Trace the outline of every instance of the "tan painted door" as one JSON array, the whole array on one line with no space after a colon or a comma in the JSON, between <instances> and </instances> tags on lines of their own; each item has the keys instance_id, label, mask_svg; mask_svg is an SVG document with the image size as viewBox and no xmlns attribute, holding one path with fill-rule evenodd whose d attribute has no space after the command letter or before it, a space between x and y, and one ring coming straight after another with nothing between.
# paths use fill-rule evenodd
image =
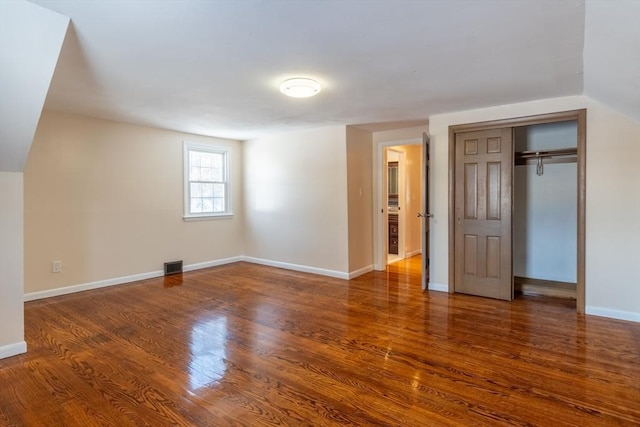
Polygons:
<instances>
[{"instance_id":1,"label":"tan painted door","mask_svg":"<svg viewBox=\"0 0 640 427\"><path fill-rule=\"evenodd\" d=\"M456 133L455 159L455 292L507 300L513 299L512 273L512 239L511 235L513 148L511 127L479 131Z\"/></svg>"},{"instance_id":2,"label":"tan painted door","mask_svg":"<svg viewBox=\"0 0 640 427\"><path fill-rule=\"evenodd\" d=\"M423 146L424 178L423 205L422 212L418 213L418 216L423 218L422 248L422 289L427 291L429 282L430 268L430 219L431 217L429 199L430 161L430 137L425 133L423 133Z\"/></svg>"}]
</instances>

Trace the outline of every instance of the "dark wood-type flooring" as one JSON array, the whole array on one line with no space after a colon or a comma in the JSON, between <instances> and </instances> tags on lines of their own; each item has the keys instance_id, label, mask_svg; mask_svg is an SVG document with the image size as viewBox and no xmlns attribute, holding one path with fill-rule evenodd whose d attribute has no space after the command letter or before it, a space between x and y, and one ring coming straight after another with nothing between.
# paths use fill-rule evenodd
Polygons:
<instances>
[{"instance_id":1,"label":"dark wood-type flooring","mask_svg":"<svg viewBox=\"0 0 640 427\"><path fill-rule=\"evenodd\" d=\"M571 302L522 296L511 303L468 296L420 291L419 259L394 264L387 272L375 272L347 281L243 263L26 303L25 313L28 354L0 360L0 425L33 426L130 426L321 425L394 426L483 425L596 426L640 424L640 328L639 324L576 314Z\"/></svg>"}]
</instances>

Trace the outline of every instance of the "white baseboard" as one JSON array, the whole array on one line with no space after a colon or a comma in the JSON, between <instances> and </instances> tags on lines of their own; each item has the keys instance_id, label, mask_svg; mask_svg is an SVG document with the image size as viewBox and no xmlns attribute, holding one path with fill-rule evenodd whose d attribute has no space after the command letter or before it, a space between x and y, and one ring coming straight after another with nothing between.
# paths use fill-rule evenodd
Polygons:
<instances>
[{"instance_id":1,"label":"white baseboard","mask_svg":"<svg viewBox=\"0 0 640 427\"><path fill-rule=\"evenodd\" d=\"M21 354L26 353L27 349L27 345L25 341L18 342L2 346L0 346L0 359L6 358Z\"/></svg>"},{"instance_id":2,"label":"white baseboard","mask_svg":"<svg viewBox=\"0 0 640 427\"><path fill-rule=\"evenodd\" d=\"M251 257L245 256L236 256L227 258L188 265L183 268L185 272L208 268L241 261L281 268L290 270L327 276L345 280L349 280L377 269L373 264L348 273L302 265ZM115 278L48 290L28 293L23 296L25 302L90 290L159 277L163 275L164 271L151 272ZM586 306L586 314L591 315L635 322L640 322L640 313L593 306ZM0 346L0 359L12 356L26 352L26 341ZM429 291L449 292L448 285L429 282L428 287Z\"/></svg>"},{"instance_id":3,"label":"white baseboard","mask_svg":"<svg viewBox=\"0 0 640 427\"><path fill-rule=\"evenodd\" d=\"M151 272L121 277L70 286L48 290L29 293L24 295L24 302L63 295L117 285L153 278L164 276L164 271L160 270ZM183 271L187 272L227 264L244 260L242 256L228 258L187 265L183 267Z\"/></svg>"},{"instance_id":4,"label":"white baseboard","mask_svg":"<svg viewBox=\"0 0 640 427\"><path fill-rule=\"evenodd\" d=\"M145 273L121 277L86 283L84 284L73 285L49 290L27 293L23 296L25 302L58 296L90 290L127 283L163 276L164 272L162 271L155 271L153 272Z\"/></svg>"},{"instance_id":5,"label":"white baseboard","mask_svg":"<svg viewBox=\"0 0 640 427\"><path fill-rule=\"evenodd\" d=\"M640 322L640 313L636 312L632 312L599 307L589 306L587 305L585 308L585 313L589 315L611 318L616 319L636 322Z\"/></svg>"},{"instance_id":6,"label":"white baseboard","mask_svg":"<svg viewBox=\"0 0 640 427\"><path fill-rule=\"evenodd\" d=\"M245 260L245 257L241 256L231 257L222 259L205 262L187 265L182 268L184 272L192 271L201 269L214 267L222 265L228 264Z\"/></svg>"},{"instance_id":7,"label":"white baseboard","mask_svg":"<svg viewBox=\"0 0 640 427\"><path fill-rule=\"evenodd\" d=\"M374 270L376 266L370 265L348 273L302 265L251 257L245 256L236 256L227 258L188 265L183 268L185 272L208 268L241 261L315 274L332 277L345 280L349 280ZM25 302L90 290L159 277L163 275L164 271L151 272L115 278L48 290L28 293L23 296ZM640 322L640 313L592 306L586 306L586 314L591 315L635 322ZM26 341L0 346L0 359L26 352ZM428 287L429 291L449 292L448 285L429 282Z\"/></svg>"},{"instance_id":8,"label":"white baseboard","mask_svg":"<svg viewBox=\"0 0 640 427\"><path fill-rule=\"evenodd\" d=\"M449 288L448 285L444 284L440 284L431 282L429 282L428 286L428 290L431 291L445 292L449 292Z\"/></svg>"},{"instance_id":9,"label":"white baseboard","mask_svg":"<svg viewBox=\"0 0 640 427\"><path fill-rule=\"evenodd\" d=\"M420 249L416 249L416 250L408 252L405 254L405 258L409 258L422 253L422 250Z\"/></svg>"},{"instance_id":10,"label":"white baseboard","mask_svg":"<svg viewBox=\"0 0 640 427\"><path fill-rule=\"evenodd\" d=\"M199 263L187 265L183 267L183 271L186 272L242 261L271 266L292 270L322 275L347 280L358 275L371 271L370 266L351 273L347 273L301 265L243 256L236 256L227 258ZM151 272L121 277L70 286L48 290L28 293L24 295L24 302L31 301L58 296L122 284L159 277L163 276L164 272L160 270Z\"/></svg>"},{"instance_id":11,"label":"white baseboard","mask_svg":"<svg viewBox=\"0 0 640 427\"><path fill-rule=\"evenodd\" d=\"M373 265L371 265L349 272L348 276L349 280L357 277L367 273L373 271Z\"/></svg>"},{"instance_id":12,"label":"white baseboard","mask_svg":"<svg viewBox=\"0 0 640 427\"><path fill-rule=\"evenodd\" d=\"M243 260L247 262L286 269L290 270L303 272L327 276L347 280L349 280L349 273L319 268L308 266L289 263L258 258L244 256Z\"/></svg>"}]
</instances>

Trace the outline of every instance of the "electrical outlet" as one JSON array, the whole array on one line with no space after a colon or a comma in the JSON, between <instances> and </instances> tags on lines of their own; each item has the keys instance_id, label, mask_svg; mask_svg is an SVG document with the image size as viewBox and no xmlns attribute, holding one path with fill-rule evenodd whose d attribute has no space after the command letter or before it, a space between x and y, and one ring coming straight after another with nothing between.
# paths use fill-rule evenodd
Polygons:
<instances>
[{"instance_id":1,"label":"electrical outlet","mask_svg":"<svg viewBox=\"0 0 640 427\"><path fill-rule=\"evenodd\" d=\"M60 261L53 261L52 264L52 273L60 273L62 270L62 262Z\"/></svg>"}]
</instances>

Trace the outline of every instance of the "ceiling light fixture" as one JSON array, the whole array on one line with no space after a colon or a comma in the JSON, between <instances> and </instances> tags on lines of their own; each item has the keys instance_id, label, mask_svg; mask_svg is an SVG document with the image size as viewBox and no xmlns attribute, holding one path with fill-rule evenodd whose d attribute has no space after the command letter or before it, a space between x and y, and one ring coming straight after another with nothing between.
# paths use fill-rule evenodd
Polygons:
<instances>
[{"instance_id":1,"label":"ceiling light fixture","mask_svg":"<svg viewBox=\"0 0 640 427\"><path fill-rule=\"evenodd\" d=\"M307 78L296 77L285 80L280 84L280 91L284 94L290 97L301 98L311 97L319 93L321 89L321 85L315 80Z\"/></svg>"}]
</instances>

